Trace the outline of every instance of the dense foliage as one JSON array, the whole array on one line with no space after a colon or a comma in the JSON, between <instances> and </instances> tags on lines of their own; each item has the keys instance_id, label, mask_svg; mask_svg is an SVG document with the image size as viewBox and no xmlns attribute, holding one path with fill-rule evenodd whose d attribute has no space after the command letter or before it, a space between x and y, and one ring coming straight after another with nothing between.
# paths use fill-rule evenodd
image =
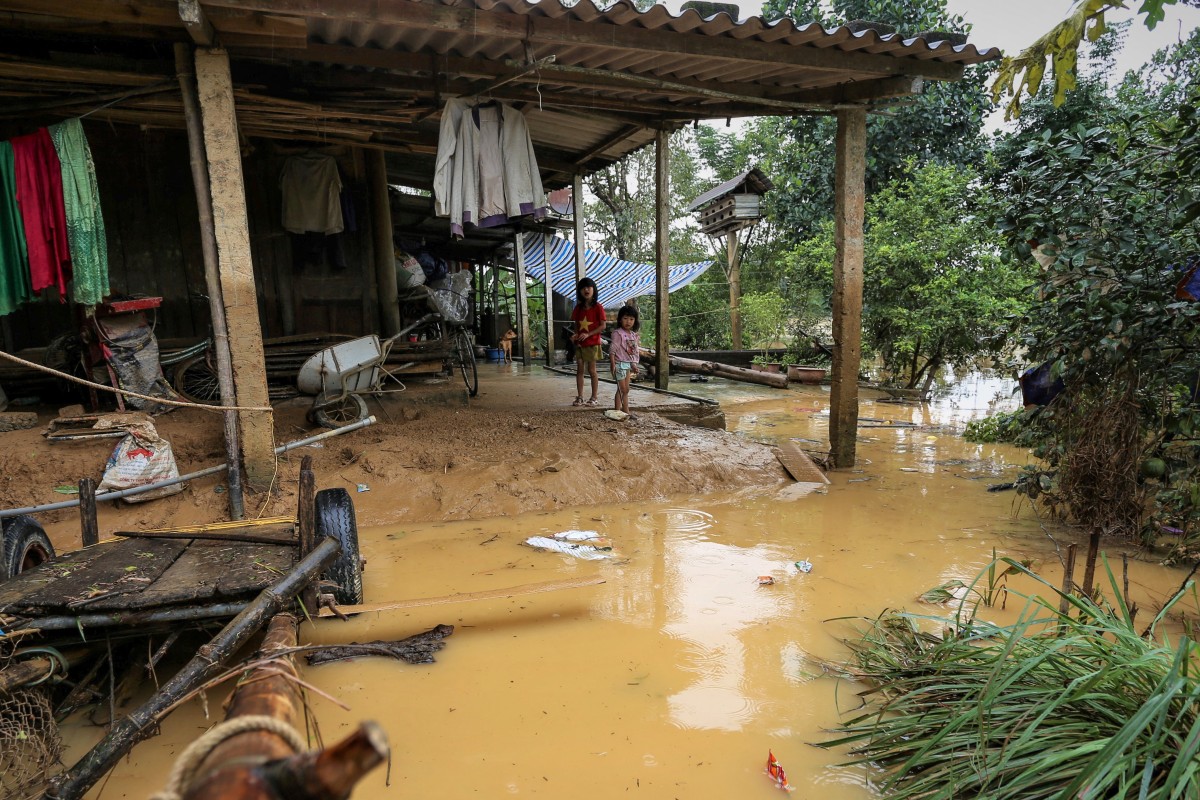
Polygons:
<instances>
[{"instance_id":1,"label":"dense foliage","mask_svg":"<svg viewBox=\"0 0 1200 800\"><path fill-rule=\"evenodd\" d=\"M972 610L963 609L949 627L943 619L892 613L873 621L860 640L848 642L855 656L847 675L868 687L861 695L866 704L838 727L839 737L822 746L849 746L857 764L870 764L882 770L881 790L887 798L1008 798L1133 798L1157 800L1200 796L1200 684L1194 671L1200 648L1186 637L1173 644L1158 640L1157 629L1179 594L1144 628L1135 625L1136 612L1125 605L1118 585L1109 573L1112 607L1061 592L1007 558L1001 565L1039 580L1038 596L1030 599L1016 624L999 626L976 620Z\"/></svg>"}]
</instances>

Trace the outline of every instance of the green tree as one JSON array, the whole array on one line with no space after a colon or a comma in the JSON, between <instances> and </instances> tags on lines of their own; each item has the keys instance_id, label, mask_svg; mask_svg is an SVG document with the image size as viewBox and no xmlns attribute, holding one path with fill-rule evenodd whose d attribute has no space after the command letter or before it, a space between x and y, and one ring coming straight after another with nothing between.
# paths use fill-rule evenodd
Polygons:
<instances>
[{"instance_id":1,"label":"green tree","mask_svg":"<svg viewBox=\"0 0 1200 800\"><path fill-rule=\"evenodd\" d=\"M1007 319L1023 311L1029 277L1020 265L1004 265L999 258L1000 241L988 223L988 207L994 202L986 185L979 182L972 171L958 167L911 162L904 173L876 192L867 203L864 260L864 344L880 357L884 367L907 387L927 390L943 365L969 365L982 355L1000 355L1009 344ZM831 291L833 254L832 225L827 222L820 235L798 245L790 254L789 266L798 290Z\"/></svg>"}]
</instances>

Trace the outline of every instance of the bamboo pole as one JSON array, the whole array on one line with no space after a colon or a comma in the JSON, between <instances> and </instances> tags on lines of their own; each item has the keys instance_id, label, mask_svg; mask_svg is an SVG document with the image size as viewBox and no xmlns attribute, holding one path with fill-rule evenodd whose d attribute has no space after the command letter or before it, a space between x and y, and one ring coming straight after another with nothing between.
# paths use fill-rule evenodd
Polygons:
<instances>
[{"instance_id":1,"label":"bamboo pole","mask_svg":"<svg viewBox=\"0 0 1200 800\"><path fill-rule=\"evenodd\" d=\"M184 696L218 673L226 660L243 645L277 612L315 579L338 555L341 546L334 540L327 538L279 582L260 593L257 598L232 620L168 682L144 704L114 724L107 735L78 762L52 782L46 797L73 800L80 798L136 744L149 736L168 710Z\"/></svg>"},{"instance_id":2,"label":"bamboo pole","mask_svg":"<svg viewBox=\"0 0 1200 800\"><path fill-rule=\"evenodd\" d=\"M212 327L219 390L222 405L237 405L233 379L228 331L221 285L207 161L204 148L203 129L195 80L195 71L190 46L178 42L175 46L175 63L180 87L188 140L190 165L199 214L201 246ZM237 521L245 517L241 476L240 433L237 423L237 412L228 411L223 414L224 435L227 462L230 466L228 480L228 499L230 516Z\"/></svg>"}]
</instances>

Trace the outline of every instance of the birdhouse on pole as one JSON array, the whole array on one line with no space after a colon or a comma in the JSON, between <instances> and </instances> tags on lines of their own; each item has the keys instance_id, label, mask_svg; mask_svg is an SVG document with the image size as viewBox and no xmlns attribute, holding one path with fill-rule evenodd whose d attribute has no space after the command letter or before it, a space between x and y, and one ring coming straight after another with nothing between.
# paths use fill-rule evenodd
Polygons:
<instances>
[{"instance_id":1,"label":"birdhouse on pole","mask_svg":"<svg viewBox=\"0 0 1200 800\"><path fill-rule=\"evenodd\" d=\"M700 195L689 207L688 211L699 211L699 221L702 232L711 237L723 237L754 225L763 217L762 195L773 187L773 183L757 168L753 168Z\"/></svg>"}]
</instances>

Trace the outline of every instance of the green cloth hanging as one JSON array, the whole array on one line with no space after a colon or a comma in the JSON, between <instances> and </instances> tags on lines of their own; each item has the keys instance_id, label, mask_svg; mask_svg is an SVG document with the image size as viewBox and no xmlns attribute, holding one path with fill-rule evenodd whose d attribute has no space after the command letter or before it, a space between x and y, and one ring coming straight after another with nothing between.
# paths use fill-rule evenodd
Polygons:
<instances>
[{"instance_id":1,"label":"green cloth hanging","mask_svg":"<svg viewBox=\"0 0 1200 800\"><path fill-rule=\"evenodd\" d=\"M12 145L7 141L0 141L0 315L7 315L33 298L23 221L16 198L15 165Z\"/></svg>"},{"instance_id":2,"label":"green cloth hanging","mask_svg":"<svg viewBox=\"0 0 1200 800\"><path fill-rule=\"evenodd\" d=\"M68 238L73 266L72 296L76 303L91 306L100 303L110 290L106 237L93 158L79 119L72 119L48 127L61 164L63 189Z\"/></svg>"}]
</instances>

